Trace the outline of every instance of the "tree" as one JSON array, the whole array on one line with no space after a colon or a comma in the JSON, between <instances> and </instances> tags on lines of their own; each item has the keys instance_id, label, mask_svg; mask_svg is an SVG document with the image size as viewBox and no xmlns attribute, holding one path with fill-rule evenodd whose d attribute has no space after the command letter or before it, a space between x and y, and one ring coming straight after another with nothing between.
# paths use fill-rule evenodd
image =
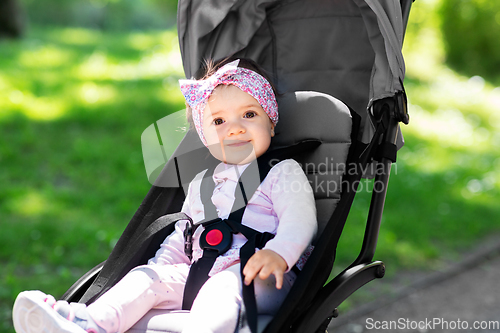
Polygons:
<instances>
[{"instance_id":1,"label":"tree","mask_svg":"<svg viewBox=\"0 0 500 333\"><path fill-rule=\"evenodd\" d=\"M17 38L21 37L24 31L25 25L25 16L20 4L15 0L0 0L0 38L4 37L11 38Z\"/></svg>"},{"instance_id":2,"label":"tree","mask_svg":"<svg viewBox=\"0 0 500 333\"><path fill-rule=\"evenodd\" d=\"M446 53L446 59L449 65L460 72L470 76L475 75L479 75L498 83L500 79L500 1L476 0L453 0L455 1L442 0L440 9L441 21L441 27L443 34Z\"/></svg>"}]
</instances>

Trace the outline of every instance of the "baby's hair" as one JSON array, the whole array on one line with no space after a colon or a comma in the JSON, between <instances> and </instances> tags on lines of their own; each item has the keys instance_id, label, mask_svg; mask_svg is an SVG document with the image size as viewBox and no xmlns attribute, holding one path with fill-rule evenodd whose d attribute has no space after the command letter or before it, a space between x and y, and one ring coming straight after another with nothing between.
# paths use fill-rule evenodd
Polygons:
<instances>
[{"instance_id":1,"label":"baby's hair","mask_svg":"<svg viewBox=\"0 0 500 333\"><path fill-rule=\"evenodd\" d=\"M270 79L266 71L259 65L254 61L250 59L241 58L235 57L228 57L221 60L215 61L212 59L205 59L203 66L197 71L194 77L198 80L204 80L208 78L214 74L218 69L231 62L240 59L238 67L248 69L253 71L259 74L265 78L269 82L276 97L279 96L275 87L273 83ZM191 128L195 128L194 127L192 116L192 110L190 106L186 103L186 114L187 120Z\"/></svg>"}]
</instances>

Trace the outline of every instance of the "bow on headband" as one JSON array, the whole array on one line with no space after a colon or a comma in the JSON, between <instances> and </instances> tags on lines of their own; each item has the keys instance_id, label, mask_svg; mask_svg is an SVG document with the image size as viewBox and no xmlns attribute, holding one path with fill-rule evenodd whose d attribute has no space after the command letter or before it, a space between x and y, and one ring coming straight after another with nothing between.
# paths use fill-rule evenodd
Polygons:
<instances>
[{"instance_id":1,"label":"bow on headband","mask_svg":"<svg viewBox=\"0 0 500 333\"><path fill-rule=\"evenodd\" d=\"M203 132L203 113L207 102L214 89L220 85L233 85L245 92L249 94L256 99L274 124L276 125L278 121L278 108L276 98L270 84L264 77L253 71L245 68L238 67L239 59L225 65L218 70L206 80L179 80L181 91L192 110L193 122L202 142L207 145Z\"/></svg>"}]
</instances>

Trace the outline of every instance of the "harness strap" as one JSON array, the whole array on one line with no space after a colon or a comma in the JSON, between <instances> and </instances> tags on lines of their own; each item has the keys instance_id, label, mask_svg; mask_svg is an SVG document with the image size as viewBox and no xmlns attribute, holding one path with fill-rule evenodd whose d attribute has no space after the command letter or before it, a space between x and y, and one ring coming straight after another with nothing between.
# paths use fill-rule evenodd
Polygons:
<instances>
[{"instance_id":1,"label":"harness strap","mask_svg":"<svg viewBox=\"0 0 500 333\"><path fill-rule=\"evenodd\" d=\"M205 218L200 224L206 228L200 240L200 246L203 240L207 246L205 238L210 227L216 226L216 230L224 229L223 225L229 226L232 234L241 233L247 238L247 242L240 250L241 270L255 252L255 248L262 248L274 235L267 233L262 233L241 224L244 211L248 202L248 198L252 197L256 190L271 168L268 158L262 157L250 164L240 176L238 181L239 185L235 192L235 198L231 212L227 220L221 220L218 216L216 209L211 200L214 191L215 185L211 177L215 171L215 167L208 169L200 186L200 196L204 206ZM229 238L229 246L222 246L218 243L211 248L207 247L203 249L203 255L192 265L185 285L182 309L187 310L191 309L193 302L204 283L208 280L210 271L218 257L227 251L232 243L232 235L227 235L227 232L222 232L224 243ZM243 298L248 317L248 326L256 328L257 320L257 311L253 283L249 286L243 285ZM259 168L260 176L258 180L253 177L255 168ZM251 328L252 332L257 331Z\"/></svg>"},{"instance_id":2,"label":"harness strap","mask_svg":"<svg viewBox=\"0 0 500 333\"><path fill-rule=\"evenodd\" d=\"M190 310L195 299L199 291L203 285L209 278L209 273L215 262L218 256L224 254L230 247L232 243L232 234L241 233L249 240L255 239L260 232L241 224L242 217L247 203L247 194L243 186L243 178L248 178L249 170L259 166L255 162L246 168L245 172L239 177L239 185L240 190L235 192L235 198L231 212L227 220L222 220L219 218L215 207L211 200L214 191L215 185L211 177L216 168L214 167L207 170L200 186L200 192L201 200L204 206L205 218L193 228L195 228L202 224L205 228L200 240L200 245L203 249L203 256L192 264L185 286L182 308L184 310ZM215 241L212 245L206 238L211 231L216 230L220 233L220 242ZM247 186L252 197L260 182L260 178L256 183L255 179L250 179L244 184L251 184L254 186ZM259 242L260 247L265 246ZM245 263L251 258L247 257ZM240 248L240 259L242 254ZM237 209L234 207L242 207ZM255 246L253 250L255 253Z\"/></svg>"},{"instance_id":3,"label":"harness strap","mask_svg":"<svg viewBox=\"0 0 500 333\"><path fill-rule=\"evenodd\" d=\"M189 273L186 282L184 292L182 307L183 310L190 310L195 299L199 291L204 284L209 278L208 274L213 266L219 254L216 250L205 249L203 252L203 256L197 260L191 265Z\"/></svg>"},{"instance_id":4,"label":"harness strap","mask_svg":"<svg viewBox=\"0 0 500 333\"><path fill-rule=\"evenodd\" d=\"M241 224L244 211L249 200L253 195L260 184L265 178L273 165L271 161L279 161L300 153L312 150L321 144L316 139L297 143L293 146L280 149L271 153L266 153L250 164L239 178L239 186L240 190L236 189L234 202L228 219L222 221L218 216L216 209L211 200L214 191L215 185L211 177L216 167L207 170L200 186L200 193L205 213L205 220L193 227L193 229L200 225L207 227L202 235L206 233L208 228L221 223L230 228L231 234L241 233L247 238L247 242L240 248L241 274L243 281L243 269L250 258L255 252L256 248L262 249L269 240L275 238L273 234L266 232L262 233L247 226ZM204 248L202 257L192 264L185 286L182 310L190 310L195 298L203 285L208 279L208 275L218 257L229 249L221 245L218 250L217 245L211 248ZM243 284L242 293L248 325L252 333L257 333L257 309L253 282L247 286ZM260 178L257 182L251 177L253 168L258 168ZM209 228L208 232L214 230ZM191 247L187 244L186 248ZM242 207L237 209L234 207ZM202 241L200 238L200 246Z\"/></svg>"},{"instance_id":5,"label":"harness strap","mask_svg":"<svg viewBox=\"0 0 500 333\"><path fill-rule=\"evenodd\" d=\"M243 300L247 314L247 318L249 329L250 327L251 332L257 332L257 320L258 316L257 309L254 286L254 280L248 285L242 284L242 292ZM255 253L255 249L257 248L261 249L267 242L275 236L267 232L265 233L259 233L250 239L241 247L240 252L240 257L241 263L240 268L240 272L243 282L243 270L251 256Z\"/></svg>"}]
</instances>

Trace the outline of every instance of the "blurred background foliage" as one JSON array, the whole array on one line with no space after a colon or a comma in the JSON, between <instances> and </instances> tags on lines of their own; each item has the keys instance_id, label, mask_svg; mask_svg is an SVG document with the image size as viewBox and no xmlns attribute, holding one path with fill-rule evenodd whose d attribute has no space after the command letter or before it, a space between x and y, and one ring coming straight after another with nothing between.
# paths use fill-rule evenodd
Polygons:
<instances>
[{"instance_id":1,"label":"blurred background foliage","mask_svg":"<svg viewBox=\"0 0 500 333\"><path fill-rule=\"evenodd\" d=\"M162 29L168 28L175 24L176 18L177 1L173 0L66 0L62 1L56 0L19 0L26 14L29 24L41 25L81 27L93 29L108 30L118 30L125 31L129 30Z\"/></svg>"},{"instance_id":2,"label":"blurred background foliage","mask_svg":"<svg viewBox=\"0 0 500 333\"><path fill-rule=\"evenodd\" d=\"M500 1L474 0L462 0L460 1L442 1L438 13L441 19L441 27L446 55L446 62L454 69L465 75L479 75L500 85L499 75L500 71Z\"/></svg>"},{"instance_id":3,"label":"blurred background foliage","mask_svg":"<svg viewBox=\"0 0 500 333\"><path fill-rule=\"evenodd\" d=\"M175 25L176 3L171 0L0 0L0 55L0 268L0 332L13 332L10 320L13 300L21 290L40 289L59 297L81 275L106 258L149 189L141 153L141 134L152 123L170 113L183 109L184 102L176 81L183 76ZM407 270L432 271L459 259L463 253L490 236L500 234L500 73L499 69L500 9L498 1L474 0L416 0L413 6L403 49L407 66L405 85L409 97L410 125L402 127L406 142L393 168L376 258L386 262L389 278ZM357 197L339 246L337 261L342 268L356 257L370 199L367 190L372 184L366 181Z\"/></svg>"}]
</instances>

